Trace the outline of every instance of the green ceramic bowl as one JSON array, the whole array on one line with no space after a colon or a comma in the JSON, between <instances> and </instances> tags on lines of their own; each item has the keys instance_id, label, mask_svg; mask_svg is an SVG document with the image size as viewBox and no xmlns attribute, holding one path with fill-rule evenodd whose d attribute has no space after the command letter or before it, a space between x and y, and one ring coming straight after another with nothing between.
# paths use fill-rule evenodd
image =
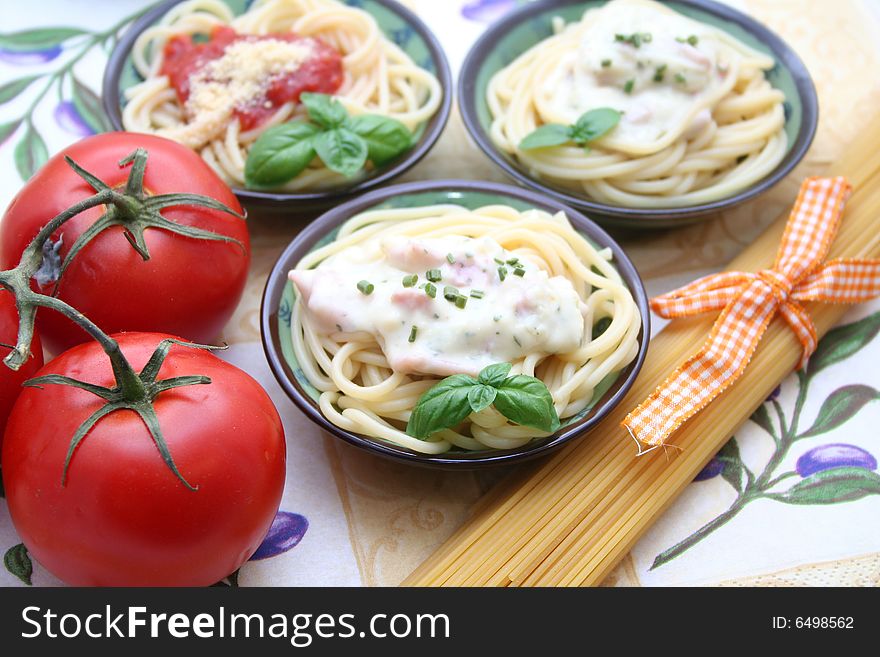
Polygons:
<instances>
[{"instance_id":1,"label":"green ceramic bowl","mask_svg":"<svg viewBox=\"0 0 880 657\"><path fill-rule=\"evenodd\" d=\"M396 160L349 185L329 190L310 192L264 192L245 189L234 189L235 193L250 207L254 205L285 210L291 207L302 210L326 206L376 187L405 172L425 156L442 133L450 113L453 90L450 68L440 44L427 26L413 13L394 0L341 0L345 4L355 6L367 12L376 20L384 35L402 49L420 66L433 73L439 80L443 93L441 104L436 113L416 131L414 146ZM135 41L143 31L157 22L173 7L184 0L167 0L149 11L136 21L122 38L110 57L103 80L103 106L115 129L122 130L122 112L125 90L142 81L132 62L131 51ZM223 0L237 16L249 8L254 0Z\"/></svg>"},{"instance_id":2,"label":"green ceramic bowl","mask_svg":"<svg viewBox=\"0 0 880 657\"><path fill-rule=\"evenodd\" d=\"M324 430L350 443L379 455L422 465L450 468L475 467L512 463L545 454L586 433L619 402L632 385L647 352L650 321L646 293L634 266L618 244L597 225L576 211L542 195L512 186L483 182L450 180L402 184L384 188L343 204L325 213L298 235L279 258L269 276L262 300L261 317L262 340L269 363L279 383L294 403L313 421ZM535 440L517 449L470 452L455 450L439 455L422 454L387 442L346 431L329 422L318 408L319 392L306 380L293 351L291 333L291 312L296 296L295 288L288 279L288 273L308 253L333 240L342 224L350 218L367 210L422 206L453 203L472 209L491 204L503 204L522 210L537 208L553 213L563 211L577 230L599 248L610 247L613 253L613 263L632 293L641 314L643 325L639 338L640 348L636 359L620 372L610 376L598 386L592 405L580 414L567 419L560 430L547 438Z\"/></svg>"},{"instance_id":3,"label":"green ceramic bowl","mask_svg":"<svg viewBox=\"0 0 880 657\"><path fill-rule=\"evenodd\" d=\"M707 0L673 0L664 4L688 17L719 28L759 51L772 56L777 64L766 74L770 83L786 95L784 105L788 143L786 155L776 168L764 178L732 196L713 202L678 208L639 209L605 204L535 178L511 156L498 150L489 137L491 117L486 98L486 89L492 76L534 45L553 34L551 22L556 15L568 22L578 21L586 10L604 5L606 0L542 0L518 8L490 27L472 47L463 64L458 83L459 106L466 128L479 147L508 174L520 183L540 191L588 213L591 218L603 224L629 228L665 228L693 222L710 213L737 205L762 193L777 183L794 168L807 152L815 133L818 119L818 101L813 83L805 66L793 50L775 34L753 19L727 6Z\"/></svg>"}]
</instances>

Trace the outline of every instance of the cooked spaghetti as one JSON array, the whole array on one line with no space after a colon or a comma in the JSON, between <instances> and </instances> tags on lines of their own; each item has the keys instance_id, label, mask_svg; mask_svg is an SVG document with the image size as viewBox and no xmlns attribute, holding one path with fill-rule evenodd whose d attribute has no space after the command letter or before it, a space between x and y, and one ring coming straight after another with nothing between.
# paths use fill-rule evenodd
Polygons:
<instances>
[{"instance_id":1,"label":"cooked spaghetti","mask_svg":"<svg viewBox=\"0 0 880 657\"><path fill-rule=\"evenodd\" d=\"M611 249L598 250L572 228L565 215L498 205L469 210L452 204L426 207L369 211L353 217L341 227L335 240L307 255L290 274L298 293L292 312L292 339L295 356L306 378L320 393L319 407L328 419L341 428L424 453L442 453L454 448L476 450L516 448L547 434L532 428L511 424L493 406L471 414L462 425L434 433L428 440L418 440L405 433L406 424L421 395L448 374L476 374L485 366L499 362L512 363L512 373L540 378L549 390L561 421L587 410L609 380L637 356L641 317L630 292L611 263Z\"/></svg>"},{"instance_id":2,"label":"cooked spaghetti","mask_svg":"<svg viewBox=\"0 0 880 657\"><path fill-rule=\"evenodd\" d=\"M614 0L600 8L586 11L580 21L566 25L556 22L557 33L537 44L491 77L486 97L492 117L490 136L497 147L515 157L531 175L594 200L618 206L641 208L682 207L714 201L738 192L770 173L784 157L787 145L782 92L772 87L763 74L774 66L774 59L758 52L723 31L690 19L651 0ZM573 143L526 150L519 147L525 137L544 124L572 125L585 112L607 106L623 113L616 127L584 148Z\"/></svg>"},{"instance_id":3,"label":"cooked spaghetti","mask_svg":"<svg viewBox=\"0 0 880 657\"><path fill-rule=\"evenodd\" d=\"M333 94L352 115L371 113L396 119L414 132L438 110L443 92L434 74L416 65L404 51L384 37L374 18L368 12L331 0L257 0L248 11L236 17L221 0L191 0L174 7L156 25L144 31L134 44L132 55L134 66L145 81L127 90L122 122L126 130L159 134L192 147L232 186L245 186L244 170L249 148L267 128L305 116L298 94L307 91ZM317 157L306 170L281 188L289 191L326 189L349 181L325 167Z\"/></svg>"}]
</instances>

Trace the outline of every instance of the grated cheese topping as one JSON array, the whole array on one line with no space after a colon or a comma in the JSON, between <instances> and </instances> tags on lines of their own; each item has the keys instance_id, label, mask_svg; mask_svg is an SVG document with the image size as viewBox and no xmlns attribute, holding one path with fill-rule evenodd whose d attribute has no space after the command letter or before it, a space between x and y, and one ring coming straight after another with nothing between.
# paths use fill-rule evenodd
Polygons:
<instances>
[{"instance_id":1,"label":"grated cheese topping","mask_svg":"<svg viewBox=\"0 0 880 657\"><path fill-rule=\"evenodd\" d=\"M232 118L234 110L245 107L249 104L265 102L264 93L271 83L279 77L294 72L313 54L311 39L294 42L272 39L256 41L236 41L228 46L221 57L211 61L192 75L190 79L190 93L184 107L188 120L187 125L173 130L172 138L194 149L198 149L221 134L226 128Z\"/></svg>"}]
</instances>

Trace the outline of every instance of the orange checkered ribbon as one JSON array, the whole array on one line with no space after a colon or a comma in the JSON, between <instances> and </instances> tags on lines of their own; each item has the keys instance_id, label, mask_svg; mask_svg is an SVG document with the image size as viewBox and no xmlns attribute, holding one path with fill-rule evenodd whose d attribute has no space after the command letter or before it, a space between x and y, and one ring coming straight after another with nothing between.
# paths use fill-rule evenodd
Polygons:
<instances>
[{"instance_id":1,"label":"orange checkered ribbon","mask_svg":"<svg viewBox=\"0 0 880 657\"><path fill-rule=\"evenodd\" d=\"M837 259L822 263L838 230L842 210L851 188L843 177L831 178L809 178L803 184L791 214L773 267L756 273L725 272L708 276L652 300L651 308L662 317L674 318L712 311L722 311L701 350L682 365L623 421L623 425L639 443L656 446L663 445L675 430L732 384L744 371L769 323L779 312L804 346L798 368L802 367L818 345L815 327L800 302L860 303L880 295L880 260Z\"/></svg>"}]
</instances>

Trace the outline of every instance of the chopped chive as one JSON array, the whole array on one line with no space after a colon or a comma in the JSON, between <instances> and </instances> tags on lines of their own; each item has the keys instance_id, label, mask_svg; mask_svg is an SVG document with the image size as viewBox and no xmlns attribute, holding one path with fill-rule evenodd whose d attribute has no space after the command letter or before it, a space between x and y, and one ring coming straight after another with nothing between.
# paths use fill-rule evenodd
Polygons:
<instances>
[{"instance_id":1,"label":"chopped chive","mask_svg":"<svg viewBox=\"0 0 880 657\"><path fill-rule=\"evenodd\" d=\"M438 269L431 269L426 272L426 277L429 281L434 282L439 282L441 279L441 271Z\"/></svg>"},{"instance_id":2,"label":"chopped chive","mask_svg":"<svg viewBox=\"0 0 880 657\"><path fill-rule=\"evenodd\" d=\"M449 264L454 264L456 261L454 256L450 253L446 254L446 259Z\"/></svg>"},{"instance_id":3,"label":"chopped chive","mask_svg":"<svg viewBox=\"0 0 880 657\"><path fill-rule=\"evenodd\" d=\"M454 301L455 305L460 309L464 309L466 305L467 301L467 297L463 295L458 295Z\"/></svg>"},{"instance_id":4,"label":"chopped chive","mask_svg":"<svg viewBox=\"0 0 880 657\"><path fill-rule=\"evenodd\" d=\"M408 340L408 342L412 343L415 341L418 331L418 327L414 325L413 325L410 332Z\"/></svg>"},{"instance_id":5,"label":"chopped chive","mask_svg":"<svg viewBox=\"0 0 880 657\"><path fill-rule=\"evenodd\" d=\"M501 266L499 267L498 268L498 273L501 281L504 281L507 275L508 271L506 267L502 266Z\"/></svg>"},{"instance_id":6,"label":"chopped chive","mask_svg":"<svg viewBox=\"0 0 880 657\"><path fill-rule=\"evenodd\" d=\"M512 257L506 261L506 264L511 265L516 265L520 262L518 257Z\"/></svg>"},{"instance_id":7,"label":"chopped chive","mask_svg":"<svg viewBox=\"0 0 880 657\"><path fill-rule=\"evenodd\" d=\"M646 32L644 33L634 33L629 35L619 34L615 34L615 41L627 43L638 49L642 43L648 43L652 41L652 34Z\"/></svg>"},{"instance_id":8,"label":"chopped chive","mask_svg":"<svg viewBox=\"0 0 880 657\"><path fill-rule=\"evenodd\" d=\"M652 81L659 83L663 81L664 75L667 68L667 64L663 64L656 68L654 76Z\"/></svg>"},{"instance_id":9,"label":"chopped chive","mask_svg":"<svg viewBox=\"0 0 880 657\"><path fill-rule=\"evenodd\" d=\"M623 91L628 94L632 93L634 87L635 81L634 79L629 79L625 84L623 88Z\"/></svg>"},{"instance_id":10,"label":"chopped chive","mask_svg":"<svg viewBox=\"0 0 880 657\"><path fill-rule=\"evenodd\" d=\"M404 276L402 282L403 286L408 288L413 287L417 284L418 280L418 276L419 275L415 274Z\"/></svg>"},{"instance_id":11,"label":"chopped chive","mask_svg":"<svg viewBox=\"0 0 880 657\"><path fill-rule=\"evenodd\" d=\"M686 83L686 79L684 75L679 72L675 74L675 81L682 84Z\"/></svg>"},{"instance_id":12,"label":"chopped chive","mask_svg":"<svg viewBox=\"0 0 880 657\"><path fill-rule=\"evenodd\" d=\"M514 274L515 275L519 277L523 277L525 273L525 269L521 267L516 267L513 272Z\"/></svg>"},{"instance_id":13,"label":"chopped chive","mask_svg":"<svg viewBox=\"0 0 880 657\"><path fill-rule=\"evenodd\" d=\"M362 294L366 295L370 295L374 290L374 285L368 281L362 280L357 283L357 288Z\"/></svg>"},{"instance_id":14,"label":"chopped chive","mask_svg":"<svg viewBox=\"0 0 880 657\"><path fill-rule=\"evenodd\" d=\"M481 290L477 290L475 289L470 291L470 296L477 299L482 299L484 296L484 292Z\"/></svg>"},{"instance_id":15,"label":"chopped chive","mask_svg":"<svg viewBox=\"0 0 880 657\"><path fill-rule=\"evenodd\" d=\"M430 298L436 298L437 288L431 283L427 283L424 288L426 293Z\"/></svg>"},{"instance_id":16,"label":"chopped chive","mask_svg":"<svg viewBox=\"0 0 880 657\"><path fill-rule=\"evenodd\" d=\"M513 339L516 344L521 347L522 347L522 345L518 338L515 336L513 336Z\"/></svg>"},{"instance_id":17,"label":"chopped chive","mask_svg":"<svg viewBox=\"0 0 880 657\"><path fill-rule=\"evenodd\" d=\"M497 264L502 265L506 264L504 263L506 262L502 259L495 257L494 260Z\"/></svg>"},{"instance_id":18,"label":"chopped chive","mask_svg":"<svg viewBox=\"0 0 880 657\"><path fill-rule=\"evenodd\" d=\"M454 302L459 295L459 290L452 286L445 286L443 293L445 299L449 301Z\"/></svg>"},{"instance_id":19,"label":"chopped chive","mask_svg":"<svg viewBox=\"0 0 880 657\"><path fill-rule=\"evenodd\" d=\"M612 59L603 59L601 62L601 66L604 68L610 67L612 63Z\"/></svg>"}]
</instances>

